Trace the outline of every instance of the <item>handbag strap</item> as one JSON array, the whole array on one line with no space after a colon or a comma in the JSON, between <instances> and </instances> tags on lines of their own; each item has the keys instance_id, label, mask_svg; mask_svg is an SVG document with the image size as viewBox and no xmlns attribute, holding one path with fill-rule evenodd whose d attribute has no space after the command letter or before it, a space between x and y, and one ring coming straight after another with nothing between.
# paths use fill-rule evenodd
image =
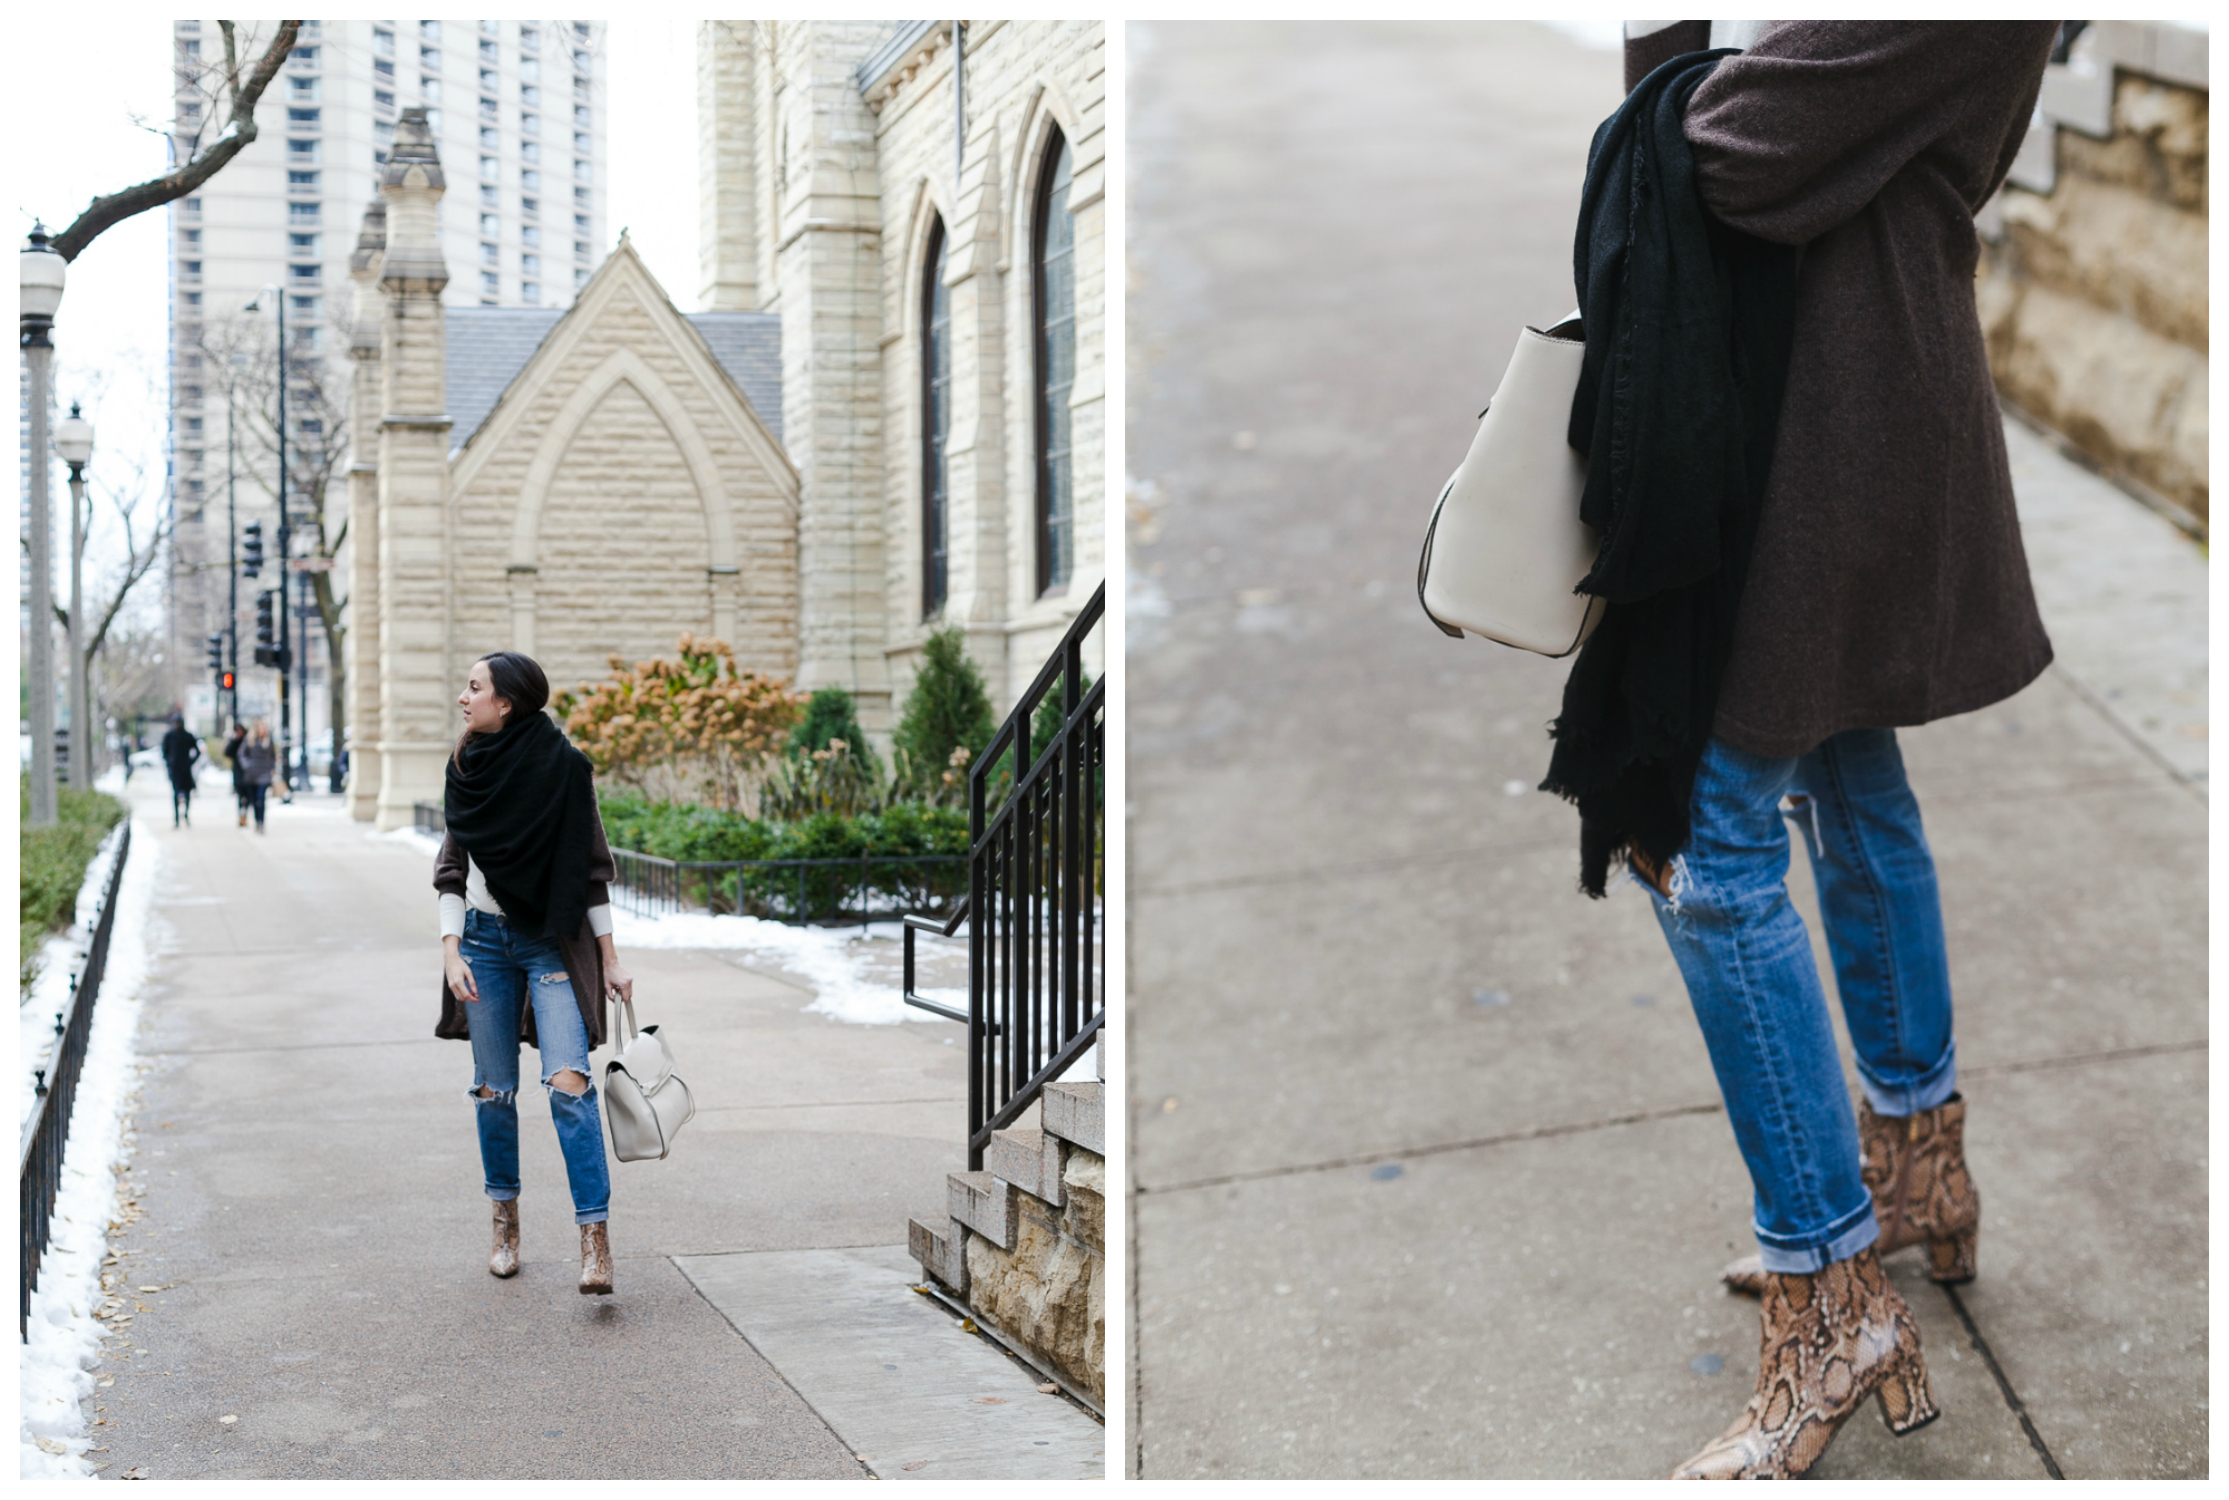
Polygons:
<instances>
[{"instance_id":1,"label":"handbag strap","mask_svg":"<svg viewBox=\"0 0 2229 1500\"><path fill-rule=\"evenodd\" d=\"M1463 631L1458 627L1452 626L1432 613L1425 601L1425 589L1432 553L1437 524L1446 501L1455 486L1456 477L1452 476L1435 505L1419 559L1416 582L1418 603L1431 621L1443 634L1458 639L1463 638Z\"/></svg>"},{"instance_id":2,"label":"handbag strap","mask_svg":"<svg viewBox=\"0 0 2229 1500\"><path fill-rule=\"evenodd\" d=\"M625 1045L631 1045L639 1033L631 998L622 1000L616 998L611 1001L613 1007L615 1023L623 1011L626 1028L626 1040L623 1044L614 1039L615 1051L624 1051Z\"/></svg>"}]
</instances>

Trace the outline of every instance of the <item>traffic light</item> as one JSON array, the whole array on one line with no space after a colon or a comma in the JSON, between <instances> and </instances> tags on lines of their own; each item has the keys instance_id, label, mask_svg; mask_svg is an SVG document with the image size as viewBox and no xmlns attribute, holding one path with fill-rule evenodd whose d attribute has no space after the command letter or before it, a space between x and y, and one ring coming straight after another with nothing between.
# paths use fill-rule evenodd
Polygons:
<instances>
[{"instance_id":1,"label":"traffic light","mask_svg":"<svg viewBox=\"0 0 2229 1500\"><path fill-rule=\"evenodd\" d=\"M225 671L220 674L220 687L223 692L230 693L236 690L236 673L229 671Z\"/></svg>"},{"instance_id":2,"label":"traffic light","mask_svg":"<svg viewBox=\"0 0 2229 1500\"><path fill-rule=\"evenodd\" d=\"M278 665L276 643L276 625L274 615L274 592L266 590L256 595L256 647L253 660L260 666Z\"/></svg>"},{"instance_id":3,"label":"traffic light","mask_svg":"<svg viewBox=\"0 0 2229 1500\"><path fill-rule=\"evenodd\" d=\"M223 667L224 653L224 643L222 634L212 634L206 637L207 663L211 671L221 671Z\"/></svg>"},{"instance_id":4,"label":"traffic light","mask_svg":"<svg viewBox=\"0 0 2229 1500\"><path fill-rule=\"evenodd\" d=\"M264 558L261 522L250 522L245 526L242 547L242 575L249 578L259 577Z\"/></svg>"}]
</instances>

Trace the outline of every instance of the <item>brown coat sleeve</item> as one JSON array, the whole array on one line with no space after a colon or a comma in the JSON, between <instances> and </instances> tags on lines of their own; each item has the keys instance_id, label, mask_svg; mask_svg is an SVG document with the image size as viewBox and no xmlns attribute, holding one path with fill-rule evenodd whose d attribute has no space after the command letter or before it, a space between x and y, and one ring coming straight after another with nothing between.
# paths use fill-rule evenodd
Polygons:
<instances>
[{"instance_id":1,"label":"brown coat sleeve","mask_svg":"<svg viewBox=\"0 0 2229 1500\"><path fill-rule=\"evenodd\" d=\"M1858 215L1894 175L1919 158L1933 157L1971 207L1978 208L2002 177L1999 125L2013 96L2024 90L2031 106L2056 32L2057 22L1879 21L1777 22L1746 52L1726 59L1694 92L1685 119L1685 134L1694 148L1698 188L1710 211L1735 228L1784 245L1808 242ZM1962 129L1985 122L1993 138L1985 142L1959 141Z\"/></svg>"},{"instance_id":2,"label":"brown coat sleeve","mask_svg":"<svg viewBox=\"0 0 2229 1500\"><path fill-rule=\"evenodd\" d=\"M445 832L435 864L433 882L436 892L464 897L467 893L468 879L467 856Z\"/></svg>"},{"instance_id":3,"label":"brown coat sleeve","mask_svg":"<svg viewBox=\"0 0 2229 1500\"><path fill-rule=\"evenodd\" d=\"M1710 24L1708 20L1677 21L1640 37L1628 36L1624 43L1625 87L1628 93L1654 69L1672 58L1689 52L1705 50L1709 45Z\"/></svg>"},{"instance_id":4,"label":"brown coat sleeve","mask_svg":"<svg viewBox=\"0 0 2229 1500\"><path fill-rule=\"evenodd\" d=\"M609 848L600 813L600 802L594 797L592 784L592 805L593 825L589 867L590 885L587 905L591 908L610 903L609 883L617 879L616 865Z\"/></svg>"}]
</instances>

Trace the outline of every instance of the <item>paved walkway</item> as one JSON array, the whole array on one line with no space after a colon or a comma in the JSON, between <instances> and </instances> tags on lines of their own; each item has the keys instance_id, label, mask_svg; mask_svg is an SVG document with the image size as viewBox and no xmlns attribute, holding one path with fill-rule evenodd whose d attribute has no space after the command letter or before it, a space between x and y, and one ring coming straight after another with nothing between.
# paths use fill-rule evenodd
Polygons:
<instances>
[{"instance_id":1,"label":"paved walkway","mask_svg":"<svg viewBox=\"0 0 2229 1500\"><path fill-rule=\"evenodd\" d=\"M1131 28L1130 782L1132 1469L1148 1477L1661 1476L1731 1419L1755 1376L1756 1308L1715 1287L1718 1265L1748 1247L1749 1190L1677 972L1638 892L1579 897L1574 814L1535 786L1567 665L1432 631L1412 594L1422 523L1522 325L1570 306L1570 233L1590 130L1618 101L1620 60L1521 25L1156 25ZM1987 1203L1981 1278L1954 1300L1892 1261L1919 1315L1946 1421L1898 1443L1867 1413L1850 1423L1822 1467L1831 1476L2201 1476L2207 1472L2205 563L2161 521L2015 429L2009 432L2037 583L2062 664L2013 701L1902 736L1943 875L1974 1167Z\"/></svg>"},{"instance_id":2,"label":"paved walkway","mask_svg":"<svg viewBox=\"0 0 2229 1500\"><path fill-rule=\"evenodd\" d=\"M666 1024L701 1108L670 1160L613 1165L614 1296L579 1296L577 1234L546 1106L536 1089L521 1094L523 1271L512 1281L491 1279L465 1046L432 1038L440 977L428 856L343 818L333 797L273 807L267 836L233 827L225 797L201 796L199 826L175 833L151 778L134 778L132 793L167 862L157 908L176 933L147 1006L136 1181L143 1215L117 1239L128 1284L160 1286L103 1369L108 1475L140 1467L151 1478L864 1478L916 1455L871 1447L822 1397L871 1368L887 1405L941 1410L945 1453L967 1460L918 1477L991 1477L1044 1463L1046 1431L1012 1428L1003 1448L981 1430L1011 1403L1059 1409L1063 1451L1103 1452L1102 1430L908 1288L902 1241L907 1215L942 1211L946 1173L960 1167L965 1064L944 1023L851 1027L805 1012L810 992L712 952L626 950L644 1020ZM753 1294L752 1262L852 1267L850 1298L814 1337L794 1310ZM792 1362L768 1350L759 1325L776 1314L784 1337L816 1358Z\"/></svg>"}]
</instances>

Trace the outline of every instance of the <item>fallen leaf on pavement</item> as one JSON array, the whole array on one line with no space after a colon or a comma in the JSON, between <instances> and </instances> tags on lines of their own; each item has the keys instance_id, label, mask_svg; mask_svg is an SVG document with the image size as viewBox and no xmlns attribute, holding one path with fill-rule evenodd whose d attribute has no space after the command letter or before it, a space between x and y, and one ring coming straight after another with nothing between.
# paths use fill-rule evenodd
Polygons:
<instances>
[{"instance_id":1,"label":"fallen leaf on pavement","mask_svg":"<svg viewBox=\"0 0 2229 1500\"><path fill-rule=\"evenodd\" d=\"M237 1415L226 1415L219 1418L220 1424L225 1425L231 1425L236 1423L239 1419Z\"/></svg>"},{"instance_id":2,"label":"fallen leaf on pavement","mask_svg":"<svg viewBox=\"0 0 2229 1500\"><path fill-rule=\"evenodd\" d=\"M136 1290L141 1293L158 1293L166 1289L162 1286L148 1285L141 1285Z\"/></svg>"},{"instance_id":3,"label":"fallen leaf on pavement","mask_svg":"<svg viewBox=\"0 0 2229 1500\"><path fill-rule=\"evenodd\" d=\"M1057 1383L1048 1382L1036 1385L1036 1389L1040 1394L1055 1395L1059 1394L1060 1388Z\"/></svg>"},{"instance_id":4,"label":"fallen leaf on pavement","mask_svg":"<svg viewBox=\"0 0 2229 1500\"><path fill-rule=\"evenodd\" d=\"M928 1461L922 1460L909 1463L902 1466L902 1469L909 1472L918 1470L926 1466Z\"/></svg>"},{"instance_id":5,"label":"fallen leaf on pavement","mask_svg":"<svg viewBox=\"0 0 2229 1500\"><path fill-rule=\"evenodd\" d=\"M37 1437L36 1442L38 1447L49 1454L62 1455L67 1455L70 1451L67 1444L55 1439L46 1437Z\"/></svg>"},{"instance_id":6,"label":"fallen leaf on pavement","mask_svg":"<svg viewBox=\"0 0 2229 1500\"><path fill-rule=\"evenodd\" d=\"M1005 1404L1007 1398L989 1397L983 1397L979 1398L974 1398L975 1404Z\"/></svg>"}]
</instances>

